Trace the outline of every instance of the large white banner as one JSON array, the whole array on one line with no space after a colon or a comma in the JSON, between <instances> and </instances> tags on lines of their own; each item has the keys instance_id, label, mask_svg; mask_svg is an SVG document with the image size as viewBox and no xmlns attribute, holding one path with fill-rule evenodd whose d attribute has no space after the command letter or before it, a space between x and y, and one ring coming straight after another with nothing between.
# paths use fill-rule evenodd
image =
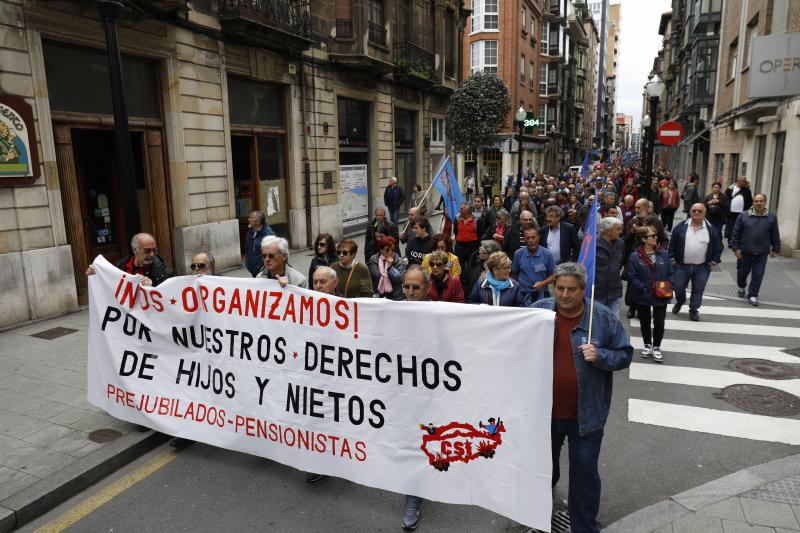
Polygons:
<instances>
[{"instance_id":1,"label":"large white banner","mask_svg":"<svg viewBox=\"0 0 800 533\"><path fill-rule=\"evenodd\" d=\"M170 434L265 457L303 470L345 478L362 484L448 503L479 505L531 527L549 531L551 512L551 460L550 429L554 314L550 311L430 302L393 302L381 299L346 300L292 287L282 288L273 280L229 278L213 276L173 278L156 288L138 286L139 277L125 274L100 257L93 263L98 274L89 278L90 312L88 381L89 401L116 417Z\"/></svg>"}]
</instances>

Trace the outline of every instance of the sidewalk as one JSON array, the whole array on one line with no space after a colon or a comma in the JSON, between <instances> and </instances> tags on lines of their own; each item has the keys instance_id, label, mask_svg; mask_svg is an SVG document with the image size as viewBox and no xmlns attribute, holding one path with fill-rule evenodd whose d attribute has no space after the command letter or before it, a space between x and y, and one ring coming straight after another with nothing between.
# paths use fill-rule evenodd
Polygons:
<instances>
[{"instance_id":1,"label":"sidewalk","mask_svg":"<svg viewBox=\"0 0 800 533\"><path fill-rule=\"evenodd\" d=\"M634 512L604 529L605 533L774 533L800 532L800 454L745 469L673 496L669 499Z\"/></svg>"}]
</instances>

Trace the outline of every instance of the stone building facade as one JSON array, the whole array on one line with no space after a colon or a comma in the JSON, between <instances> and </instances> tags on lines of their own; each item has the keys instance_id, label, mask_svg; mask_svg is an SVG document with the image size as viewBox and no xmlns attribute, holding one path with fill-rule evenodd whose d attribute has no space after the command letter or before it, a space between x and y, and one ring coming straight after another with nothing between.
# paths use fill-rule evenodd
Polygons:
<instances>
[{"instance_id":1,"label":"stone building facade","mask_svg":"<svg viewBox=\"0 0 800 533\"><path fill-rule=\"evenodd\" d=\"M0 48L0 94L20 95L33 109L40 177L27 185L0 185L0 297L6 303L0 327L71 311L87 300L85 268L98 253L113 261L129 252L125 210L137 209L143 230L155 234L163 259L179 273L186 273L192 255L201 249L214 252L218 270L239 265L248 212L256 208L266 212L271 225L296 248L305 247L322 230L339 237L363 229L374 208L383 204L382 193L389 177L396 175L409 192L413 183L430 184L431 172L449 150L444 134L446 102L460 80L464 13L460 0L417 1L341 0L251 2L240 0L135 0L122 15L118 31L134 158L135 198L125 197L118 182L105 36L95 1L0 0Z\"/></svg>"}]
</instances>

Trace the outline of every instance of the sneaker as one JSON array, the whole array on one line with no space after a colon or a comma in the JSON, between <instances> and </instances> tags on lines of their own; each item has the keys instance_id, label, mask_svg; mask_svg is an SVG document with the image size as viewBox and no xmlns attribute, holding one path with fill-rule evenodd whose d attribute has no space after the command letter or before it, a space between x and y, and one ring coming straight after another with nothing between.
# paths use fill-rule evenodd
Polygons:
<instances>
[{"instance_id":1,"label":"sneaker","mask_svg":"<svg viewBox=\"0 0 800 533\"><path fill-rule=\"evenodd\" d=\"M411 531L415 530L418 526L421 520L421 513L419 508L406 507L403 517L403 529L407 531Z\"/></svg>"},{"instance_id":2,"label":"sneaker","mask_svg":"<svg viewBox=\"0 0 800 533\"><path fill-rule=\"evenodd\" d=\"M658 348L657 346L652 348L652 357L654 362L658 363L662 363L663 361L663 356L659 346Z\"/></svg>"},{"instance_id":3,"label":"sneaker","mask_svg":"<svg viewBox=\"0 0 800 533\"><path fill-rule=\"evenodd\" d=\"M745 288L738 288L738 297L743 298L745 297Z\"/></svg>"},{"instance_id":4,"label":"sneaker","mask_svg":"<svg viewBox=\"0 0 800 533\"><path fill-rule=\"evenodd\" d=\"M759 306L759 303L757 297L753 296L749 298L749 303L753 306Z\"/></svg>"},{"instance_id":5,"label":"sneaker","mask_svg":"<svg viewBox=\"0 0 800 533\"><path fill-rule=\"evenodd\" d=\"M690 313L689 317L691 321L699 321L700 319L699 317L699 313L695 311L696 312L690 312Z\"/></svg>"},{"instance_id":6,"label":"sneaker","mask_svg":"<svg viewBox=\"0 0 800 533\"><path fill-rule=\"evenodd\" d=\"M195 443L195 441L186 438L176 437L170 441L169 445L177 450L182 450L186 448Z\"/></svg>"},{"instance_id":7,"label":"sneaker","mask_svg":"<svg viewBox=\"0 0 800 533\"><path fill-rule=\"evenodd\" d=\"M306 481L309 483L315 483L321 480L327 476L321 474L315 473L308 473L306 477Z\"/></svg>"},{"instance_id":8,"label":"sneaker","mask_svg":"<svg viewBox=\"0 0 800 533\"><path fill-rule=\"evenodd\" d=\"M645 344L642 350L641 351L641 357L644 358L649 358L653 353L653 349L650 344Z\"/></svg>"},{"instance_id":9,"label":"sneaker","mask_svg":"<svg viewBox=\"0 0 800 533\"><path fill-rule=\"evenodd\" d=\"M681 303L675 303L672 309L672 313L675 315L679 314L683 304Z\"/></svg>"}]
</instances>

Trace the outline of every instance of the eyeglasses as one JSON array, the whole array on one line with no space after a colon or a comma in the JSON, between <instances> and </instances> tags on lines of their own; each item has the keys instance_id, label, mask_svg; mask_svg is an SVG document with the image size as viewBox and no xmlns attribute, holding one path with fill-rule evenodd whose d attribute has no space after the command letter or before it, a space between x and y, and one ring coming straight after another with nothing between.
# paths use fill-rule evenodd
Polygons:
<instances>
[{"instance_id":1,"label":"eyeglasses","mask_svg":"<svg viewBox=\"0 0 800 533\"><path fill-rule=\"evenodd\" d=\"M445 263L439 262L431 262L429 263L432 268L435 267L441 267L445 266Z\"/></svg>"},{"instance_id":2,"label":"eyeglasses","mask_svg":"<svg viewBox=\"0 0 800 533\"><path fill-rule=\"evenodd\" d=\"M352 255L352 252L349 250L338 250L337 253L340 256L347 256Z\"/></svg>"},{"instance_id":3,"label":"eyeglasses","mask_svg":"<svg viewBox=\"0 0 800 533\"><path fill-rule=\"evenodd\" d=\"M656 234L647 234L645 237L645 238L658 237L658 235Z\"/></svg>"},{"instance_id":4,"label":"eyeglasses","mask_svg":"<svg viewBox=\"0 0 800 533\"><path fill-rule=\"evenodd\" d=\"M406 290L419 290L423 287L419 284L402 284L402 288Z\"/></svg>"},{"instance_id":5,"label":"eyeglasses","mask_svg":"<svg viewBox=\"0 0 800 533\"><path fill-rule=\"evenodd\" d=\"M204 263L192 263L190 266L191 270L195 271L196 270L204 270L208 264Z\"/></svg>"},{"instance_id":6,"label":"eyeglasses","mask_svg":"<svg viewBox=\"0 0 800 533\"><path fill-rule=\"evenodd\" d=\"M267 258L272 259L281 254L275 253L264 253L266 254L261 254L262 258Z\"/></svg>"}]
</instances>

